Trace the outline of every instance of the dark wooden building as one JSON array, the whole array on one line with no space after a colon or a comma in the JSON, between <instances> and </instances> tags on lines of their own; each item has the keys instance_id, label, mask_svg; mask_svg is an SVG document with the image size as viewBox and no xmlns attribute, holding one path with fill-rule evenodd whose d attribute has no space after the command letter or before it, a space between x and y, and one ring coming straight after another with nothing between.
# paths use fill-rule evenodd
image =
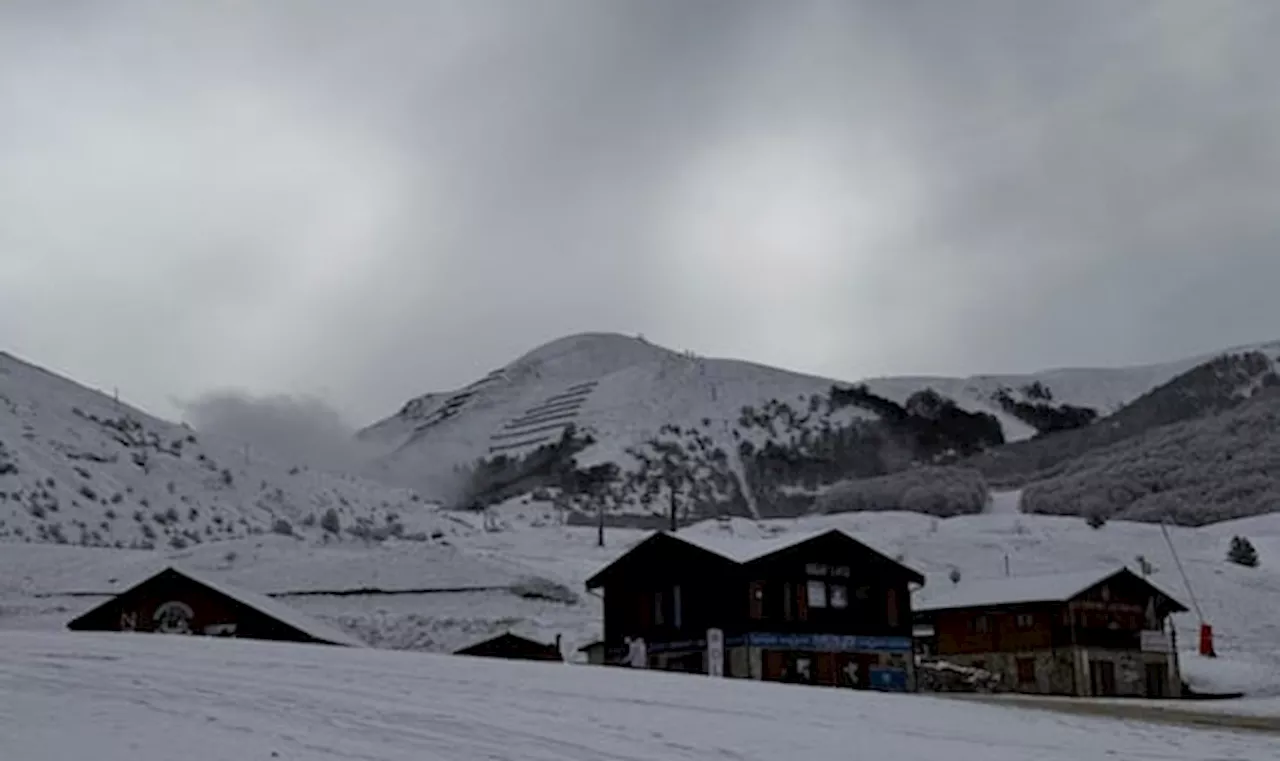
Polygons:
<instances>
[{"instance_id":1,"label":"dark wooden building","mask_svg":"<svg viewBox=\"0 0 1280 761\"><path fill-rule=\"evenodd\" d=\"M547 644L512 633L507 632L456 651L454 654L484 657L524 660L563 662L560 637L558 635L554 644Z\"/></svg>"},{"instance_id":2,"label":"dark wooden building","mask_svg":"<svg viewBox=\"0 0 1280 761\"><path fill-rule=\"evenodd\" d=\"M659 532L646 539L586 581L589 589L604 589L604 637L600 648L607 653L626 652L630 641L643 641L643 664L649 668L824 685L900 690L913 689L911 585L925 582L921 575L837 529L802 536L758 541Z\"/></svg>"},{"instance_id":3,"label":"dark wooden building","mask_svg":"<svg viewBox=\"0 0 1280 761\"><path fill-rule=\"evenodd\" d=\"M361 642L339 630L303 614L267 596L239 589L189 571L169 567L68 622L68 629L83 631L129 631L230 637L350 646L363 646Z\"/></svg>"},{"instance_id":4,"label":"dark wooden building","mask_svg":"<svg viewBox=\"0 0 1280 761\"><path fill-rule=\"evenodd\" d=\"M1182 693L1175 636L1170 615L1188 610L1181 603L1128 569L962 582L917 602L917 621L934 627L933 654L942 661L982 668L1000 676L1004 688L1019 692L1084 696L1178 697Z\"/></svg>"}]
</instances>

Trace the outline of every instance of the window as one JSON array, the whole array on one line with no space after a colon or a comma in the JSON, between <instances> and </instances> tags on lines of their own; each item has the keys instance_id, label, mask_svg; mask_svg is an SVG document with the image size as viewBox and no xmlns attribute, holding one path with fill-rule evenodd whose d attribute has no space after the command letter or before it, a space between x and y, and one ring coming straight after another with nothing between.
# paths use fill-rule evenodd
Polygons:
<instances>
[{"instance_id":1,"label":"window","mask_svg":"<svg viewBox=\"0 0 1280 761\"><path fill-rule=\"evenodd\" d=\"M750 614L751 618L759 620L764 618L764 583L759 581L751 582L749 587L750 601Z\"/></svg>"},{"instance_id":2,"label":"window","mask_svg":"<svg viewBox=\"0 0 1280 761\"><path fill-rule=\"evenodd\" d=\"M977 633L988 633L990 630L990 621L988 617L984 615L979 615L970 620L970 627L972 632Z\"/></svg>"},{"instance_id":3,"label":"window","mask_svg":"<svg viewBox=\"0 0 1280 761\"><path fill-rule=\"evenodd\" d=\"M808 606L814 608L826 608L828 603L827 583L821 580L811 580L807 582L807 596Z\"/></svg>"},{"instance_id":4,"label":"window","mask_svg":"<svg viewBox=\"0 0 1280 761\"><path fill-rule=\"evenodd\" d=\"M886 613L888 626L896 628L899 624L899 609L897 596L895 588L887 590L887 608Z\"/></svg>"},{"instance_id":5,"label":"window","mask_svg":"<svg viewBox=\"0 0 1280 761\"><path fill-rule=\"evenodd\" d=\"M1034 615L1027 613L1021 613L1016 615L1016 625L1019 630L1028 630L1034 628Z\"/></svg>"},{"instance_id":6,"label":"window","mask_svg":"<svg viewBox=\"0 0 1280 761\"><path fill-rule=\"evenodd\" d=\"M1018 683L1023 685L1036 683L1036 671L1034 658L1018 658L1016 661L1016 666Z\"/></svg>"},{"instance_id":7,"label":"window","mask_svg":"<svg viewBox=\"0 0 1280 761\"><path fill-rule=\"evenodd\" d=\"M653 621L656 626L661 626L665 624L665 616L663 594L661 591L656 591L654 595Z\"/></svg>"},{"instance_id":8,"label":"window","mask_svg":"<svg viewBox=\"0 0 1280 761\"><path fill-rule=\"evenodd\" d=\"M682 627L682 602L681 587L678 585L673 585L672 598L673 612L672 610L673 625L678 629Z\"/></svg>"},{"instance_id":9,"label":"window","mask_svg":"<svg viewBox=\"0 0 1280 761\"><path fill-rule=\"evenodd\" d=\"M832 609L842 610L848 608L848 588L842 584L831 584L828 588L828 603Z\"/></svg>"},{"instance_id":10,"label":"window","mask_svg":"<svg viewBox=\"0 0 1280 761\"><path fill-rule=\"evenodd\" d=\"M808 608L829 609L847 609L849 605L849 590L846 582L834 580L849 578L850 570L849 566L831 566L820 563L806 563L805 568L806 574L810 577L804 587L804 599L806 599Z\"/></svg>"}]
</instances>

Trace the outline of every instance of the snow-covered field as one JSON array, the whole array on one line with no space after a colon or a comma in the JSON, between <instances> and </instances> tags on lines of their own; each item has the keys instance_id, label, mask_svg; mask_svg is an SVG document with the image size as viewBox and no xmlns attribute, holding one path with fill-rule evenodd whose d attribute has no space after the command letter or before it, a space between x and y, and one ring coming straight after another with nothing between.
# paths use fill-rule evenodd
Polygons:
<instances>
[{"instance_id":1,"label":"snow-covered field","mask_svg":"<svg viewBox=\"0 0 1280 761\"><path fill-rule=\"evenodd\" d=\"M523 521L508 515L501 531L474 531L450 538L450 547L416 543L326 546L271 535L168 553L37 545L0 545L0 629L61 629L67 620L102 598L69 597L58 593L117 590L175 561L253 591L268 592L378 588L389 590L469 588L475 591L394 596L378 595L287 597L286 602L385 647L451 651L489 632L513 628L550 641L561 634L567 653L600 635L601 601L582 587L586 578L648 534L638 530L608 528L605 547L597 547L593 528L560 526L522 506ZM839 526L924 573L928 583L916 596L921 601L951 586L950 570L960 570L961 582L1004 574L1025 575L1136 566L1139 554L1152 566L1151 580L1187 604L1192 602L1158 525L1113 521L1096 530L1077 518L1027 515L998 510L1008 499L998 496L991 514L940 519L909 513L843 514L764 522L704 522L681 531L731 542ZM1195 528L1169 528L1204 617L1213 625L1219 658L1210 661L1194 655L1199 621L1193 612L1176 616L1186 676L1194 688L1212 691L1242 691L1254 697L1280 696L1280 514ZM544 579L577 594L576 602L523 598L509 590L529 578ZM1232 536L1249 536L1260 554L1261 566L1250 570L1224 560Z\"/></svg>"},{"instance_id":2,"label":"snow-covered field","mask_svg":"<svg viewBox=\"0 0 1280 761\"><path fill-rule=\"evenodd\" d=\"M718 758L738 760L892 758L901 760L1076 761L1083 759L1275 759L1275 735L1204 730L1054 714L913 695L888 695L714 679L698 676L271 643L138 635L1 633L0 638L0 758L45 761L81 758L109 761L303 759L545 761L669 761Z\"/></svg>"}]
</instances>

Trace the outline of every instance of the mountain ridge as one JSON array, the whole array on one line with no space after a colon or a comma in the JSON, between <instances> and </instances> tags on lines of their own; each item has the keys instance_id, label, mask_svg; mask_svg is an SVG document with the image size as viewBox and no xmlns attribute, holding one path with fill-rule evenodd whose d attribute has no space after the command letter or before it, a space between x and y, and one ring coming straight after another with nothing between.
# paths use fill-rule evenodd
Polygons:
<instances>
[{"instance_id":1,"label":"mountain ridge","mask_svg":"<svg viewBox=\"0 0 1280 761\"><path fill-rule=\"evenodd\" d=\"M923 465L980 465L982 456L1076 432L1104 430L1096 425L1187 374L1227 356L1226 363L1253 362L1253 373L1274 376L1280 342L1267 342L1161 363L1120 368L1062 368L1026 375L876 377L854 383L798 373L736 359L705 358L614 333L582 333L548 342L456 392L415 397L398 413L361 431L364 440L379 440L389 450L377 463L381 478L417 488L454 507L481 507L521 496L551 501L578 519L603 505L608 515L661 515L674 499L691 518L725 514L761 517L798 514L827 486L843 479L876 477ZM1237 389L1211 389L1224 397L1203 409L1186 409L1166 420L1157 415L1125 434L1234 406Z\"/></svg>"}]
</instances>

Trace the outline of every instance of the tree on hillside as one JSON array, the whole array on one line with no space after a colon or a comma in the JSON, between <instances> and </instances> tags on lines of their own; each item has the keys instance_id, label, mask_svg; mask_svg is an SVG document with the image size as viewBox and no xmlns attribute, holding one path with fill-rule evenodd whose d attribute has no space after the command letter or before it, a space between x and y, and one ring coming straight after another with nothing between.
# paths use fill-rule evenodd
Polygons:
<instances>
[{"instance_id":1,"label":"tree on hillside","mask_svg":"<svg viewBox=\"0 0 1280 761\"><path fill-rule=\"evenodd\" d=\"M1252 544L1246 537L1236 536L1232 538L1227 557L1228 561L1251 568L1259 565L1258 553Z\"/></svg>"}]
</instances>

